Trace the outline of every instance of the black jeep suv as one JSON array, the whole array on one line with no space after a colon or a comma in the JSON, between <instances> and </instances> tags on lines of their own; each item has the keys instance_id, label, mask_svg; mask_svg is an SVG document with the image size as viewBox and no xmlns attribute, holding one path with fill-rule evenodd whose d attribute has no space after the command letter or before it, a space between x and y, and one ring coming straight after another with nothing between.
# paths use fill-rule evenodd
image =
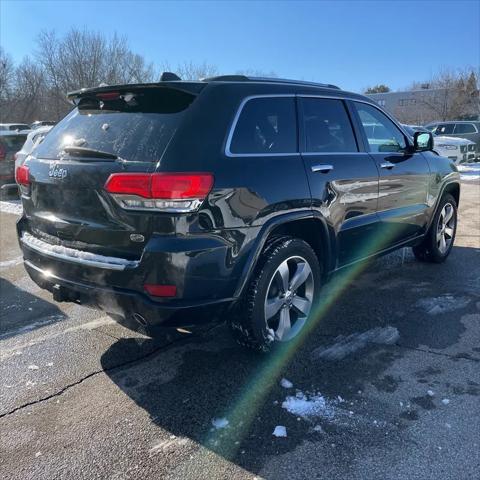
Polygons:
<instances>
[{"instance_id":1,"label":"black jeep suv","mask_svg":"<svg viewBox=\"0 0 480 480\"><path fill-rule=\"evenodd\" d=\"M432 152L432 135L428 132L417 132L411 138L397 122L366 97L343 91L334 86L287 80L230 76L216 77L197 82L183 82L171 74L158 83L86 88L68 95L75 109L56 125L35 152L16 173L25 212L18 223L18 234L27 271L37 284L53 292L54 299L95 305L121 319L134 319L148 330L157 325L191 328L220 311L242 343L264 351L275 341L286 342L296 336L314 315L321 285L334 272L356 262L411 245L418 259L442 263L450 253L455 236L460 179L453 162Z\"/></svg>"}]
</instances>

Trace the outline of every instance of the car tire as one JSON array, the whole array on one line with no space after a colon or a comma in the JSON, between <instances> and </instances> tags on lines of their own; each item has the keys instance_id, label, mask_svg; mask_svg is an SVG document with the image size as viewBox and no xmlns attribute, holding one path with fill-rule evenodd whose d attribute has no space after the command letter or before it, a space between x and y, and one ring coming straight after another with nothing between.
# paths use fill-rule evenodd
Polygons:
<instances>
[{"instance_id":1,"label":"car tire","mask_svg":"<svg viewBox=\"0 0 480 480\"><path fill-rule=\"evenodd\" d=\"M421 244L412 248L414 254L417 259L421 261L437 263L441 263L445 261L449 255L453 246L455 238L457 226L457 205L453 196L449 194L445 194L442 198L439 204L428 232Z\"/></svg>"},{"instance_id":2,"label":"car tire","mask_svg":"<svg viewBox=\"0 0 480 480\"><path fill-rule=\"evenodd\" d=\"M261 352L268 352L277 343L286 343L296 337L310 320L315 308L321 284L321 269L317 256L309 244L299 238L285 237L278 237L272 239L263 250L243 299L239 302L229 323L232 332L237 342L246 347Z\"/></svg>"}]
</instances>

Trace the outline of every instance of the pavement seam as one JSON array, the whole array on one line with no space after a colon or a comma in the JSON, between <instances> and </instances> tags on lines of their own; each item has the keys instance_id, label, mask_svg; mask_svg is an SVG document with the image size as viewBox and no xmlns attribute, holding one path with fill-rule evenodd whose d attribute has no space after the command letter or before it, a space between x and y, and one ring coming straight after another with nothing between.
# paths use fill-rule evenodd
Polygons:
<instances>
[{"instance_id":1,"label":"pavement seam","mask_svg":"<svg viewBox=\"0 0 480 480\"><path fill-rule=\"evenodd\" d=\"M175 344L178 344L192 337L185 337L174 340L155 349L143 356L106 368L92 372L76 381L67 385L61 389L54 393L45 397L25 403L11 410L0 415L0 419L2 419L28 407L44 402L61 395L70 389L99 374L112 371L117 369L143 361L155 355L168 347L170 347ZM210 329L206 331L212 330Z\"/></svg>"}]
</instances>

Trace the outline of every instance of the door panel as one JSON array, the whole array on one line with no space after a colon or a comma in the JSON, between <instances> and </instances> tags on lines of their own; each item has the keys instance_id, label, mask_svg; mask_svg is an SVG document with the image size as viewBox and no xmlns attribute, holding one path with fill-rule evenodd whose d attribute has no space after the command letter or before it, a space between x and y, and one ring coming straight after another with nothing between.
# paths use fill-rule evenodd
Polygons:
<instances>
[{"instance_id":1,"label":"door panel","mask_svg":"<svg viewBox=\"0 0 480 480\"><path fill-rule=\"evenodd\" d=\"M378 215L381 221L381 226L379 240L384 249L406 240L424 233L426 228L428 219L427 210L427 197L430 172L428 163L422 153L412 151L412 146L399 128L382 112L372 105L354 101L357 114L365 136L365 141L370 151L370 155L377 165L379 173L379 186Z\"/></svg>"},{"instance_id":2,"label":"door panel","mask_svg":"<svg viewBox=\"0 0 480 480\"><path fill-rule=\"evenodd\" d=\"M379 221L376 213L378 194L378 171L372 158L366 153L324 154L320 155L308 154L303 155L312 195L312 207L319 211L335 231L337 241L338 267L372 254L379 250L376 240L379 226ZM326 165L334 167L329 171L324 173L316 168L322 165Z\"/></svg>"},{"instance_id":3,"label":"door panel","mask_svg":"<svg viewBox=\"0 0 480 480\"><path fill-rule=\"evenodd\" d=\"M386 245L390 245L424 233L428 222L427 209L427 192L430 173L428 163L421 152L411 154L395 154L371 153L379 168L380 175L379 186L378 214L382 222L382 233Z\"/></svg>"},{"instance_id":4,"label":"door panel","mask_svg":"<svg viewBox=\"0 0 480 480\"><path fill-rule=\"evenodd\" d=\"M376 214L378 197L378 171L374 161L367 152L361 152L352 127L351 119L343 101L335 99L315 98L301 98L299 103L301 139L300 145L312 195L312 205L327 221L335 233L338 264L340 266L369 255L377 251L375 241L379 222Z\"/></svg>"}]
</instances>

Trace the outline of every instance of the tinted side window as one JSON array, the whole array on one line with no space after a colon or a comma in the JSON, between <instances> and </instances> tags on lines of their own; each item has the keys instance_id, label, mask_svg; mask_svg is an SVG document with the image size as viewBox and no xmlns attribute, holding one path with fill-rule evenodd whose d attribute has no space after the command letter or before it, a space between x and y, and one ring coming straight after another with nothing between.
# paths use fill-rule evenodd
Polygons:
<instances>
[{"instance_id":1,"label":"tinted side window","mask_svg":"<svg viewBox=\"0 0 480 480\"><path fill-rule=\"evenodd\" d=\"M476 133L476 130L473 124L456 124L455 127L454 132L457 133L463 134L468 133Z\"/></svg>"},{"instance_id":2,"label":"tinted side window","mask_svg":"<svg viewBox=\"0 0 480 480\"><path fill-rule=\"evenodd\" d=\"M358 150L351 124L346 110L344 104L341 100L309 98L302 98L303 114L303 121L305 136L305 148L306 152L357 152Z\"/></svg>"},{"instance_id":3,"label":"tinted side window","mask_svg":"<svg viewBox=\"0 0 480 480\"><path fill-rule=\"evenodd\" d=\"M366 135L371 152L397 152L406 148L406 141L404 135L390 119L377 109L369 105L355 102L355 105Z\"/></svg>"},{"instance_id":4,"label":"tinted side window","mask_svg":"<svg viewBox=\"0 0 480 480\"><path fill-rule=\"evenodd\" d=\"M452 134L454 129L454 124L442 124L438 125L434 132L437 135L448 134Z\"/></svg>"},{"instance_id":5,"label":"tinted side window","mask_svg":"<svg viewBox=\"0 0 480 480\"><path fill-rule=\"evenodd\" d=\"M255 98L247 101L242 110L234 131L230 146L231 153L244 154L297 153L297 139L296 116L295 99L288 97L272 97L270 98Z\"/></svg>"}]
</instances>

